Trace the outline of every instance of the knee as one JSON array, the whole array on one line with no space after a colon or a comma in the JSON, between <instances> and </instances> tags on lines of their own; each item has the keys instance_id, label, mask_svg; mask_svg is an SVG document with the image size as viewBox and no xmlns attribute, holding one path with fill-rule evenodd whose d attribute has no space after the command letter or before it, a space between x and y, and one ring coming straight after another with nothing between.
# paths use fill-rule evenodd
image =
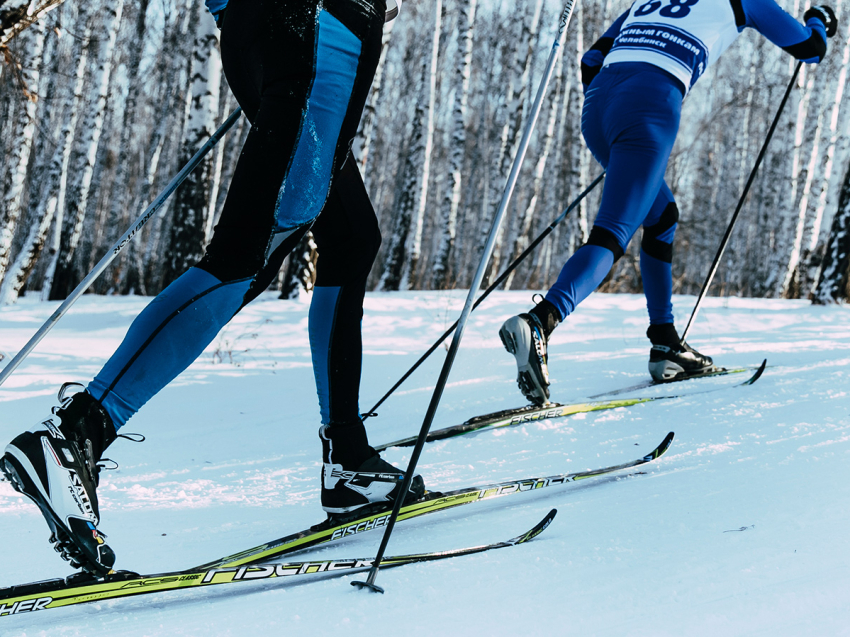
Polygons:
<instances>
[{"instance_id":1,"label":"knee","mask_svg":"<svg viewBox=\"0 0 850 637\"><path fill-rule=\"evenodd\" d=\"M350 251L350 259L347 265L343 265L344 269L348 270L352 278L364 277L368 275L377 256L382 242L382 235L376 222L375 225L370 227L358 237L353 238L357 243L356 249Z\"/></svg>"},{"instance_id":2,"label":"knee","mask_svg":"<svg viewBox=\"0 0 850 637\"><path fill-rule=\"evenodd\" d=\"M670 202L664 210L656 224L644 228L641 246L643 251L648 255L663 262L671 263L673 254L673 240L679 216L679 211L675 202Z\"/></svg>"},{"instance_id":3,"label":"knee","mask_svg":"<svg viewBox=\"0 0 850 637\"><path fill-rule=\"evenodd\" d=\"M609 230L595 224L591 231L586 245L594 245L608 249L613 253L615 263L623 256L624 250L615 234Z\"/></svg>"}]
</instances>

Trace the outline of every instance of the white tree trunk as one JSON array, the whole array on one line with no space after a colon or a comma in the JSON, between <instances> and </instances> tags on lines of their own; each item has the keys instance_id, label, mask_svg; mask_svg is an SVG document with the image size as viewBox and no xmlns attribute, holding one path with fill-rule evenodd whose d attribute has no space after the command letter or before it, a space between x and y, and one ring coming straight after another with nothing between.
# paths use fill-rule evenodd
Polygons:
<instances>
[{"instance_id":1,"label":"white tree trunk","mask_svg":"<svg viewBox=\"0 0 850 637\"><path fill-rule=\"evenodd\" d=\"M75 133L82 108L85 71L87 64L87 47L83 45L90 38L90 26L88 20L88 3L82 3L77 17L78 23L86 25L81 37L75 41L72 58L76 60L76 67L74 75L74 82L66 96L66 104L63 110L60 138L51 161L46 180L45 199L42 205L47 214L55 215L54 230L48 249L49 258L43 279L41 295L43 300L49 299L60 250L66 203L67 186L73 137Z\"/></svg>"},{"instance_id":2,"label":"white tree trunk","mask_svg":"<svg viewBox=\"0 0 850 637\"><path fill-rule=\"evenodd\" d=\"M172 226L167 249L164 285L170 283L202 257L207 236L211 198L210 186L213 181L214 156L207 156L189 176L175 195ZM179 165L184 165L216 129L219 106L221 71L221 61L217 28L211 16L204 14L198 24L195 39L191 77L191 101L180 154Z\"/></svg>"},{"instance_id":3,"label":"white tree trunk","mask_svg":"<svg viewBox=\"0 0 850 637\"><path fill-rule=\"evenodd\" d=\"M833 217L830 235L828 239L823 263L818 283L813 295L813 302L817 304L831 304L850 300L850 166L848 164L839 198L838 209Z\"/></svg>"},{"instance_id":4,"label":"white tree trunk","mask_svg":"<svg viewBox=\"0 0 850 637\"><path fill-rule=\"evenodd\" d=\"M795 198L794 230L779 296L785 298L789 297L792 285L798 274L807 215L817 159L820 149L819 145L823 120L821 109L823 90L815 91L815 74L812 73L806 86L806 98L801 101L801 112L798 116L802 115L798 121L797 146L794 157L794 191L799 187L799 196ZM804 134L807 116L810 111L814 114L816 123L813 130L808 137L812 139L813 143L807 157L803 150L807 140ZM802 111L805 102L805 112Z\"/></svg>"},{"instance_id":5,"label":"white tree trunk","mask_svg":"<svg viewBox=\"0 0 850 637\"><path fill-rule=\"evenodd\" d=\"M115 46L123 9L124 0L104 3L98 10L100 21L92 32L93 37L89 39L89 46L95 53L89 56L94 68L90 77L93 95L86 103L78 156L72 159L73 169L79 176L74 198L66 210L60 253L50 295L50 299L64 299L78 282L72 268L76 250L79 244L92 190L92 181L94 174L97 152L105 121Z\"/></svg>"},{"instance_id":6,"label":"white tree trunk","mask_svg":"<svg viewBox=\"0 0 850 637\"><path fill-rule=\"evenodd\" d=\"M382 37L382 49L370 91L352 148L352 152L359 165L360 172L368 189L370 185L370 174L367 170L372 143L375 136L375 128L378 118L377 105L381 95L384 71L386 66L386 58L393 30L397 20L393 20L385 25ZM390 113L390 120L394 114Z\"/></svg>"},{"instance_id":7,"label":"white tree trunk","mask_svg":"<svg viewBox=\"0 0 850 637\"><path fill-rule=\"evenodd\" d=\"M418 267L422 249L422 236L430 175L431 157L433 146L434 131L437 71L442 13L442 0L435 0L435 17L430 60L427 73L428 104L426 113L424 143L421 175L417 184L416 207L412 222L413 232L408 236L409 242L407 250L408 258L405 262L400 286L403 290L418 286Z\"/></svg>"},{"instance_id":8,"label":"white tree trunk","mask_svg":"<svg viewBox=\"0 0 850 637\"><path fill-rule=\"evenodd\" d=\"M461 195L463 161L466 148L466 116L469 98L469 89L471 73L474 27L477 0L465 0L459 8L458 37L458 63L455 69L455 91L452 114L452 131L450 141L451 145L449 163L448 181L441 208L441 216L440 239L433 265L433 288L440 289L447 287L449 276L449 260L457 229L457 218Z\"/></svg>"},{"instance_id":9,"label":"white tree trunk","mask_svg":"<svg viewBox=\"0 0 850 637\"><path fill-rule=\"evenodd\" d=\"M8 0L0 3L0 50L6 47L12 39L28 27L37 22L48 13L62 4L65 0Z\"/></svg>"},{"instance_id":10,"label":"white tree trunk","mask_svg":"<svg viewBox=\"0 0 850 637\"><path fill-rule=\"evenodd\" d=\"M814 207L813 214L809 215L805 231L803 249L808 254L814 254L821 239L822 227L833 179L835 160L841 131L847 131L848 115L850 109L846 109L842 118L841 108L850 60L850 40L846 40L843 51L841 68L838 74L835 91L828 118L829 125L825 132L823 145L827 148L821 155L821 161L818 173L818 186L813 193ZM807 284L817 285L820 272L820 263L807 274L806 280ZM802 297L807 296L809 290L804 288Z\"/></svg>"},{"instance_id":11,"label":"white tree trunk","mask_svg":"<svg viewBox=\"0 0 850 637\"><path fill-rule=\"evenodd\" d=\"M538 39L537 35L542 14L543 0L535 0L531 21L523 20L519 50L525 43L525 55L517 56L511 83L510 100L507 106L507 118L502 131L498 165L499 171L493 182L495 196L492 202L493 210L487 215L491 221L501 202L502 195L512 163L517 153L527 108L529 85L534 49ZM489 271L488 281L499 270L504 239L504 229L507 224L503 223L498 230L495 241ZM490 223L481 229L485 244L490 231Z\"/></svg>"},{"instance_id":12,"label":"white tree trunk","mask_svg":"<svg viewBox=\"0 0 850 637\"><path fill-rule=\"evenodd\" d=\"M0 212L0 279L4 276L11 257L13 239L22 210L22 200L30 156L33 145L33 137L36 127L36 97L26 98L22 97L24 104L13 138L11 156L4 161L8 166ZM37 91L42 54L44 49L45 30L42 24L30 30L27 45L30 52L27 59L23 60L21 74L26 85Z\"/></svg>"},{"instance_id":13,"label":"white tree trunk","mask_svg":"<svg viewBox=\"0 0 850 637\"><path fill-rule=\"evenodd\" d=\"M26 283L40 254L55 211L42 205L43 195L52 180L53 167L50 163L40 159L29 180L32 185L29 204L30 213L27 217L28 233L11 266L9 266L0 288L0 305L8 305L16 302L20 291ZM43 127L51 126L55 119L55 113L57 105L61 114L66 105L55 93L56 78L44 71L50 68L58 46L58 38L48 34L49 39L46 43L43 55L37 95L47 97L37 115L39 121ZM52 137L50 141L55 144L56 140Z\"/></svg>"},{"instance_id":14,"label":"white tree trunk","mask_svg":"<svg viewBox=\"0 0 850 637\"><path fill-rule=\"evenodd\" d=\"M563 54L559 59L555 69L555 77L549 96L549 111L546 125L538 136L538 144L543 146L534 169L534 178L531 197L523 213L519 219L517 232L511 255L511 260L516 258L529 245L529 235L540 198L548 161L553 145L558 114L559 98L563 72ZM516 274L516 269L508 277L505 283L505 289L510 289Z\"/></svg>"}]
</instances>

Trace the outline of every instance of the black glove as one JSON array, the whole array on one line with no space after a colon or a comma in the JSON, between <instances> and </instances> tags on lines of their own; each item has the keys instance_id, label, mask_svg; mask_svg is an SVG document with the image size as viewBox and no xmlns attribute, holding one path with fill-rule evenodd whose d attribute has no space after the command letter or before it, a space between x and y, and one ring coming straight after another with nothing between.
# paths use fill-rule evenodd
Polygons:
<instances>
[{"instance_id":1,"label":"black glove","mask_svg":"<svg viewBox=\"0 0 850 637\"><path fill-rule=\"evenodd\" d=\"M837 19L835 13L829 6L823 5L817 5L810 8L804 13L804 22L808 22L809 18L816 18L823 22L826 30L827 37L833 37L837 31Z\"/></svg>"}]
</instances>

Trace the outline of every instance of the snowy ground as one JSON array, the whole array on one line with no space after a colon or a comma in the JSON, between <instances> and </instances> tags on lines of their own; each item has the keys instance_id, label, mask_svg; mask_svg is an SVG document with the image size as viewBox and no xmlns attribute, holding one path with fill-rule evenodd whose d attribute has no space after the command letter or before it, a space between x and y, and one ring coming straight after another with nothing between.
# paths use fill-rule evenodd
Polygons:
<instances>
[{"instance_id":1,"label":"snowy ground","mask_svg":"<svg viewBox=\"0 0 850 637\"><path fill-rule=\"evenodd\" d=\"M470 557L381 572L382 597L349 587L352 576L309 583L249 583L120 600L0 619L2 636L339 634L402 635L474 634L665 635L850 635L850 310L846 307L819 308L795 301L709 299L689 341L723 365L754 365L766 357L770 366L757 385L524 426L427 445L419 467L429 487L443 489L589 469L635 459L652 449L671 430L677 433L670 451L644 474L597 480L465 507L398 525L389 554L460 547L506 539L528 529L553 506L561 512L548 530L530 544ZM307 302L285 302L265 295L239 315L196 364L152 401L125 429L147 435L144 445L120 441L108 451L121 468L104 476L99 490L104 529L123 567L151 573L193 566L308 526L320 520L318 414L307 342ZM113 350L145 299L84 297L0 391L0 441L4 442L48 413L60 383L70 380L88 381ZM565 403L645 379L648 345L642 297L595 294L554 334L550 353L553 399ZM364 322L365 351L362 409L368 409L459 314L463 295L456 293L369 294ZM473 317L433 427L441 427L524 402L514 384L514 366L495 335L503 318L528 308L530 292L497 293ZM46 544L47 528L38 511L4 483L0 483L1 586L65 575L70 571ZM441 349L368 423L374 444L417 432L443 357ZM56 306L27 300L0 312L0 350L16 352ZM335 558L373 556L381 536L372 532L317 552ZM689 390L738 381L729 376L677 386ZM676 298L677 316L687 317L694 298ZM385 455L392 463L406 464L409 451L395 449ZM641 394L670 392L665 386Z\"/></svg>"}]
</instances>

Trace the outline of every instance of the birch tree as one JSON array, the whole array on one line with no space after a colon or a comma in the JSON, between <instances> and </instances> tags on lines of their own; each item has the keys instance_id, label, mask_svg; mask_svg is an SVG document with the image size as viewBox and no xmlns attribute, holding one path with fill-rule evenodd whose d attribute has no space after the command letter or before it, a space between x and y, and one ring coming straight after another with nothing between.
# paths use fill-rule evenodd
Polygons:
<instances>
[{"instance_id":1,"label":"birch tree","mask_svg":"<svg viewBox=\"0 0 850 637\"><path fill-rule=\"evenodd\" d=\"M466 115L468 106L477 0L464 0L458 8L458 62L455 68L454 93L452 116L451 148L449 157L448 180L441 207L439 234L440 238L432 269L433 278L432 288L441 289L448 287L450 265L449 260L457 228L457 217L461 198L462 172L466 148Z\"/></svg>"},{"instance_id":2,"label":"birch tree","mask_svg":"<svg viewBox=\"0 0 850 637\"><path fill-rule=\"evenodd\" d=\"M489 235L492 220L501 202L501 194L520 142L524 117L527 110L527 100L533 57L543 6L543 0L535 0L530 20L522 20L518 45L514 55L514 65L506 108L507 117L502 128L497 164L498 170L492 181L498 195L493 198L492 209L488 213L487 223L483 224L481 229L483 238ZM491 274L499 271L504 233L504 223L498 230L494 244L493 255L488 269ZM521 49L525 54L519 55Z\"/></svg>"},{"instance_id":3,"label":"birch tree","mask_svg":"<svg viewBox=\"0 0 850 637\"><path fill-rule=\"evenodd\" d=\"M214 168L214 156L208 155L188 177L175 196L172 224L166 254L163 285L167 285L202 257L205 244L211 197L210 183ZM215 131L218 114L221 68L217 28L211 16L205 14L197 27L192 64L191 102L179 161L180 165L187 163L199 148Z\"/></svg>"},{"instance_id":4,"label":"birch tree","mask_svg":"<svg viewBox=\"0 0 850 637\"><path fill-rule=\"evenodd\" d=\"M37 196L30 199L29 229L14 261L7 271L0 288L0 304L5 305L14 303L23 287L26 283L41 253L56 210L56 199L54 190L58 188L62 165L70 134L63 129L58 139L50 139L57 145L49 163L38 171L34 192ZM66 116L71 108L67 93L61 97L51 90L40 115L41 122L50 122L54 121L54 112L58 107L60 117ZM44 70L51 65L55 50L60 45L55 41L59 38L54 36L48 44L54 45L46 48L42 66ZM51 88L55 90L56 78L42 72L39 79L40 83L38 95L44 95L48 93L47 85L52 82Z\"/></svg>"},{"instance_id":5,"label":"birch tree","mask_svg":"<svg viewBox=\"0 0 850 637\"><path fill-rule=\"evenodd\" d=\"M382 36L382 49L370 91L352 148L353 153L358 162L360 172L368 189L370 183L368 165L371 148L375 133L375 128L378 117L377 108L380 99L387 54L396 19L385 24Z\"/></svg>"},{"instance_id":6,"label":"birch tree","mask_svg":"<svg viewBox=\"0 0 850 637\"><path fill-rule=\"evenodd\" d=\"M26 97L20 96L24 101L22 111L18 116L12 142L12 152L6 160L8 168L4 177L2 205L0 212L0 278L4 275L12 254L12 242L22 210L22 200L36 124L37 96ZM28 32L22 45L30 52L21 63L21 73L24 83L36 90L39 79L39 72L45 39L45 28L40 24Z\"/></svg>"},{"instance_id":7,"label":"birch tree","mask_svg":"<svg viewBox=\"0 0 850 637\"><path fill-rule=\"evenodd\" d=\"M8 51L7 47L12 39L30 26L37 23L49 13L60 6L65 0L6 0L0 3L0 54Z\"/></svg>"},{"instance_id":8,"label":"birch tree","mask_svg":"<svg viewBox=\"0 0 850 637\"><path fill-rule=\"evenodd\" d=\"M421 200L423 186L422 181L428 144L428 126L429 110L425 98L428 94L429 66L427 58L421 65L415 93L418 97L411 126L411 132L404 161L401 185L401 192L392 219L392 229L384 252L383 271L376 289L388 291L403 289L409 278L410 267L409 263L411 246L415 241L411 232L411 226L415 227L414 215Z\"/></svg>"},{"instance_id":9,"label":"birch tree","mask_svg":"<svg viewBox=\"0 0 850 637\"><path fill-rule=\"evenodd\" d=\"M546 173L547 165L553 144L557 120L559 101L558 97L560 93L563 71L563 55L556 64L554 75L554 81L550 89L548 113L545 124L538 136L538 144L543 144L533 172L534 178L531 191L531 196L518 220L516 237L508 260L512 262L529 244L529 232L532 226ZM505 288L510 290L516 270L509 275L505 283Z\"/></svg>"},{"instance_id":10,"label":"birch tree","mask_svg":"<svg viewBox=\"0 0 850 637\"><path fill-rule=\"evenodd\" d=\"M418 284L418 269L422 248L422 234L430 180L431 158L433 148L437 75L437 66L440 40L442 13L442 0L435 0L435 15L429 63L423 61L423 72L426 78L427 110L425 114L424 135L421 159L421 170L417 175L418 179L415 188L415 206L412 221L412 232L408 237L407 256L402 271L400 289L407 289Z\"/></svg>"},{"instance_id":11,"label":"birch tree","mask_svg":"<svg viewBox=\"0 0 850 637\"><path fill-rule=\"evenodd\" d=\"M813 303L822 305L841 302L850 300L850 164L848 164L838 202L838 209L833 218L820 275L816 288L813 294Z\"/></svg>"},{"instance_id":12,"label":"birch tree","mask_svg":"<svg viewBox=\"0 0 850 637\"><path fill-rule=\"evenodd\" d=\"M318 257L317 246L311 232L307 232L287 258L287 262L284 272L281 288L280 299L297 299L302 289L308 292L312 291L315 283L316 273L316 265Z\"/></svg>"},{"instance_id":13,"label":"birch tree","mask_svg":"<svg viewBox=\"0 0 850 637\"><path fill-rule=\"evenodd\" d=\"M89 36L88 43L90 50L88 57L93 66L90 76L90 81L94 90L91 100L86 103L78 151L72 161L74 171L79 175L77 184L65 215L60 250L50 294L52 300L64 299L76 285L80 277L74 266L75 252L81 240L83 225L90 201L97 152L105 120L115 45L123 9L124 0L104 3L98 10L97 26L88 33L97 33L98 37Z\"/></svg>"}]
</instances>

